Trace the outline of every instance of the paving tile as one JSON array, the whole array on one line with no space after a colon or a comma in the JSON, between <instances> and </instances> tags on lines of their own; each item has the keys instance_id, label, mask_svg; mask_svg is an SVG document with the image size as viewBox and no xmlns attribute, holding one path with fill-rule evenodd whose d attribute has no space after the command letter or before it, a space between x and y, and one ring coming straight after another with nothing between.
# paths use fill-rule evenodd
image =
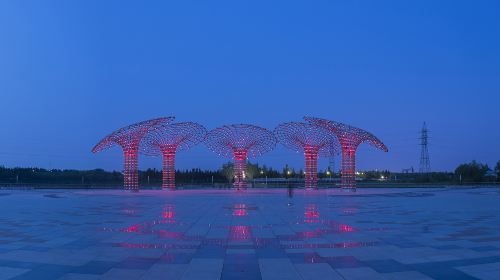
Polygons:
<instances>
[{"instance_id":1,"label":"paving tile","mask_svg":"<svg viewBox=\"0 0 500 280\"><path fill-rule=\"evenodd\" d=\"M290 280L301 279L300 275L297 272L289 259L259 259L260 270L263 280L269 280L273 279L277 280L282 279Z\"/></svg>"},{"instance_id":2,"label":"paving tile","mask_svg":"<svg viewBox=\"0 0 500 280\"><path fill-rule=\"evenodd\" d=\"M253 254L231 254L226 256L223 267L221 278L222 280L233 279L249 279L261 279L261 274L259 264L257 257Z\"/></svg>"},{"instance_id":3,"label":"paving tile","mask_svg":"<svg viewBox=\"0 0 500 280\"><path fill-rule=\"evenodd\" d=\"M134 257L130 257L115 265L115 268L132 269L148 270L149 268L159 261L159 258L154 258Z\"/></svg>"},{"instance_id":4,"label":"paving tile","mask_svg":"<svg viewBox=\"0 0 500 280\"><path fill-rule=\"evenodd\" d=\"M383 274L379 273L372 269L367 267L362 267L358 268L345 268L337 269L337 271L344 279L349 280L371 280L386 279Z\"/></svg>"},{"instance_id":5,"label":"paving tile","mask_svg":"<svg viewBox=\"0 0 500 280\"><path fill-rule=\"evenodd\" d=\"M383 279L394 280L432 280L434 279L419 272L413 271L403 271L405 272L401 272L383 273L382 275Z\"/></svg>"},{"instance_id":6,"label":"paving tile","mask_svg":"<svg viewBox=\"0 0 500 280\"><path fill-rule=\"evenodd\" d=\"M471 280L476 278L461 271L449 266L442 263L437 262L435 263L428 263L422 264L412 265L415 270L434 279L444 279Z\"/></svg>"},{"instance_id":7,"label":"paving tile","mask_svg":"<svg viewBox=\"0 0 500 280\"><path fill-rule=\"evenodd\" d=\"M142 278L146 272L145 270L129 269L117 269L113 268L104 274L100 276L100 279L107 280L117 279L124 280L138 280Z\"/></svg>"},{"instance_id":8,"label":"paving tile","mask_svg":"<svg viewBox=\"0 0 500 280\"><path fill-rule=\"evenodd\" d=\"M142 276L141 280L151 280L162 279L175 280L179 280L188 268L188 264L155 264Z\"/></svg>"},{"instance_id":9,"label":"paving tile","mask_svg":"<svg viewBox=\"0 0 500 280\"><path fill-rule=\"evenodd\" d=\"M357 193L346 194L334 189L311 192L296 190L291 198L284 189L250 189L244 192L228 190L186 190L173 192L143 191L133 194L121 191L9 191L9 195L1 197L3 210L0 214L0 273L0 277L18 279L153 279L164 277L171 279L301 279L345 278L358 279L495 279L500 267L500 220L498 204L500 189L360 189ZM463 209L465 203L471 207Z\"/></svg>"},{"instance_id":10,"label":"paving tile","mask_svg":"<svg viewBox=\"0 0 500 280\"><path fill-rule=\"evenodd\" d=\"M97 275L89 274L67 273L69 274L65 274L61 277L56 280L97 280L101 279L101 276Z\"/></svg>"},{"instance_id":11,"label":"paving tile","mask_svg":"<svg viewBox=\"0 0 500 280\"><path fill-rule=\"evenodd\" d=\"M411 270L411 267L389 259L390 260L377 260L365 261L363 262L371 268L380 273L402 272Z\"/></svg>"},{"instance_id":12,"label":"paving tile","mask_svg":"<svg viewBox=\"0 0 500 280\"><path fill-rule=\"evenodd\" d=\"M28 280L32 279L43 280L50 280L57 279L63 276L71 271L72 267L67 266L53 265L44 265L35 268L17 276L11 279L18 280Z\"/></svg>"},{"instance_id":13,"label":"paving tile","mask_svg":"<svg viewBox=\"0 0 500 280\"><path fill-rule=\"evenodd\" d=\"M25 273L29 271L29 269L16 268L8 267L1 267L0 265L0 280L4 280L13 278L14 277Z\"/></svg>"},{"instance_id":14,"label":"paving tile","mask_svg":"<svg viewBox=\"0 0 500 280\"><path fill-rule=\"evenodd\" d=\"M81 266L73 268L70 272L77 274L95 274L97 275L104 274L114 267L119 263L114 262L96 261L91 261Z\"/></svg>"},{"instance_id":15,"label":"paving tile","mask_svg":"<svg viewBox=\"0 0 500 280\"><path fill-rule=\"evenodd\" d=\"M222 259L206 258L208 259L192 259L186 271L183 275L181 279L185 280L210 279L220 279L224 260Z\"/></svg>"},{"instance_id":16,"label":"paving tile","mask_svg":"<svg viewBox=\"0 0 500 280\"><path fill-rule=\"evenodd\" d=\"M495 262L497 263L488 263L475 265L456 267L456 269L461 271L473 277L475 277L481 279L500 279L500 262Z\"/></svg>"},{"instance_id":17,"label":"paving tile","mask_svg":"<svg viewBox=\"0 0 500 280\"><path fill-rule=\"evenodd\" d=\"M365 263L360 261L354 257L348 256L344 256L346 257L334 257L328 258L328 262L332 268L336 269L345 268L354 268L365 267L368 265Z\"/></svg>"},{"instance_id":18,"label":"paving tile","mask_svg":"<svg viewBox=\"0 0 500 280\"><path fill-rule=\"evenodd\" d=\"M325 263L315 263L311 264L296 264L294 265L296 269L304 280L312 280L323 279L336 280L340 280L344 279L339 273L331 268L331 266Z\"/></svg>"}]
</instances>

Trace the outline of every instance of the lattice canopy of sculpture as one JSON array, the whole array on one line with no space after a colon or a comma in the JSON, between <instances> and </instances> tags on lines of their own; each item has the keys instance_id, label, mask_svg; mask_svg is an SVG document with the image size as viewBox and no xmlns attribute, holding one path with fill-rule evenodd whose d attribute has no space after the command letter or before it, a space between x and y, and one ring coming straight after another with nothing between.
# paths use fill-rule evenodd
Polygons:
<instances>
[{"instance_id":1,"label":"lattice canopy of sculpture","mask_svg":"<svg viewBox=\"0 0 500 280\"><path fill-rule=\"evenodd\" d=\"M158 127L169 123L173 121L175 117L164 117L162 118L152 119L127 126L119 129L102 139L92 150L93 153L101 152L117 145L121 147L124 157L124 168L123 172L124 180L124 188L127 190L138 191L139 187L138 178L138 153L140 144L144 136Z\"/></svg>"},{"instance_id":2,"label":"lattice canopy of sculpture","mask_svg":"<svg viewBox=\"0 0 500 280\"><path fill-rule=\"evenodd\" d=\"M356 151L360 144L367 143L374 147L388 153L388 149L385 144L372 134L362 129L348 125L342 123L324 119L312 117L305 117L305 120L312 124L325 128L335 135L340 143L342 156L342 178L341 187L348 189L355 189L356 185Z\"/></svg>"},{"instance_id":3,"label":"lattice canopy of sculpture","mask_svg":"<svg viewBox=\"0 0 500 280\"><path fill-rule=\"evenodd\" d=\"M318 158L321 156L328 156L332 154L338 153L339 149L338 150L339 145L336 138L327 130L319 126L307 123L293 122L284 123L275 128L274 133L279 143L289 149L303 153L305 162L305 170L304 175L306 188L317 187L318 179Z\"/></svg>"},{"instance_id":4,"label":"lattice canopy of sculpture","mask_svg":"<svg viewBox=\"0 0 500 280\"><path fill-rule=\"evenodd\" d=\"M247 161L249 157L254 158L259 156L274 149L276 143L276 139L271 131L257 126L245 124L236 124L232 125L226 125L212 130L207 135L205 143L209 149L223 157L233 158L234 162L234 186L238 188L242 188L246 187L245 176Z\"/></svg>"},{"instance_id":5,"label":"lattice canopy of sculpture","mask_svg":"<svg viewBox=\"0 0 500 280\"><path fill-rule=\"evenodd\" d=\"M202 125L191 122L183 122L181 123L165 124L160 126L154 130L145 135L144 139L141 144L141 152L146 155L151 156L162 155L162 174L163 178L162 183L162 188L167 189L165 188L171 189L175 188L175 159L177 151L187 150L196 145L204 141L207 131Z\"/></svg>"}]
</instances>

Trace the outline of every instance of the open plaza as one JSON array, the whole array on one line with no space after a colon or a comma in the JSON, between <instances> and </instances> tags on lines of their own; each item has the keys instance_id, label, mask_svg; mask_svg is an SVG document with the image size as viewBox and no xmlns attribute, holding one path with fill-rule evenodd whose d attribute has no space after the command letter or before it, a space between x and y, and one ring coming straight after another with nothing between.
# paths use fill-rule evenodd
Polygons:
<instances>
[{"instance_id":1,"label":"open plaza","mask_svg":"<svg viewBox=\"0 0 500 280\"><path fill-rule=\"evenodd\" d=\"M1 190L0 195L2 210L0 214L0 279L80 279L264 279L303 279L500 279L500 218L498 214L500 194L500 188L469 188L359 189L355 193L332 189L309 190L280 188L274 189L220 190L216 189L164 191L146 190L136 193L119 190Z\"/></svg>"}]
</instances>

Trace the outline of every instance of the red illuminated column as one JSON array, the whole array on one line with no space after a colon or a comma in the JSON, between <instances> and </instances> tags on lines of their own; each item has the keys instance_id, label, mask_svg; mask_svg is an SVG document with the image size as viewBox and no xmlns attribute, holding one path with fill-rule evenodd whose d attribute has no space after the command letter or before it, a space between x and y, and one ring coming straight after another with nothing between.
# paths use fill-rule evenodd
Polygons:
<instances>
[{"instance_id":1,"label":"red illuminated column","mask_svg":"<svg viewBox=\"0 0 500 280\"><path fill-rule=\"evenodd\" d=\"M317 187L317 185L318 180L317 173L318 152L318 147L312 147L308 146L304 148L305 164L305 186L306 188Z\"/></svg>"},{"instance_id":2,"label":"red illuminated column","mask_svg":"<svg viewBox=\"0 0 500 280\"><path fill-rule=\"evenodd\" d=\"M162 151L163 156L162 177L163 175L162 188L165 189L174 189L175 187L175 163L176 149L174 148L169 148Z\"/></svg>"},{"instance_id":3,"label":"red illuminated column","mask_svg":"<svg viewBox=\"0 0 500 280\"><path fill-rule=\"evenodd\" d=\"M356 147L351 145L342 146L342 181L341 186L345 189L355 189L356 187L355 173L356 169L355 160L356 151Z\"/></svg>"},{"instance_id":4,"label":"red illuminated column","mask_svg":"<svg viewBox=\"0 0 500 280\"><path fill-rule=\"evenodd\" d=\"M124 150L124 169L123 173L124 179L124 189L132 191L139 191L138 174L138 147L132 147Z\"/></svg>"},{"instance_id":5,"label":"red illuminated column","mask_svg":"<svg viewBox=\"0 0 500 280\"><path fill-rule=\"evenodd\" d=\"M237 188L245 188L246 184L245 180L246 174L245 175L246 170L247 160L248 150L240 148L233 150L234 158L234 174L235 172L234 178L235 180L233 185Z\"/></svg>"}]
</instances>

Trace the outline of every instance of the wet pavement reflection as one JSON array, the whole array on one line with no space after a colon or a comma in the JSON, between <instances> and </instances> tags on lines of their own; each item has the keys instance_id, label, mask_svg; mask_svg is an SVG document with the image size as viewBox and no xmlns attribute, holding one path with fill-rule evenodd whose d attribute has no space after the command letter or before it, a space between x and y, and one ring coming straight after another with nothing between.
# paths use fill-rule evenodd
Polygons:
<instances>
[{"instance_id":1,"label":"wet pavement reflection","mask_svg":"<svg viewBox=\"0 0 500 280\"><path fill-rule=\"evenodd\" d=\"M0 214L0 276L4 267L20 272L12 279L87 279L91 276L97 279L250 279L317 279L322 275L337 275L331 279L356 279L360 274L367 279L473 279L480 271L468 265L467 260L476 266L489 265L490 272L498 268L494 263L500 263L500 220L497 214L500 191L403 189L361 190L353 194L333 189L282 189L213 190L144 191L134 194L118 191L66 192L21 192L1 197L7 210ZM460 205L465 204L480 206L466 212Z\"/></svg>"}]
</instances>

